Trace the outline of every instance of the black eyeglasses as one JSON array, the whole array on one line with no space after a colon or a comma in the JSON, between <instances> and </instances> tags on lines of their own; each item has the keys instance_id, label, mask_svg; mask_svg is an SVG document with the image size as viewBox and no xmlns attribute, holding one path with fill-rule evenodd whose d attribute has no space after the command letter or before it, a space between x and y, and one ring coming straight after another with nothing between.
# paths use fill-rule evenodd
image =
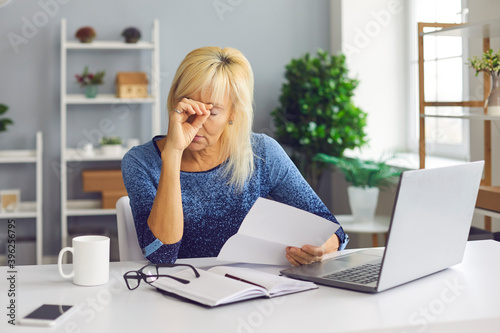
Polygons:
<instances>
[{"instance_id":1,"label":"black eyeglasses","mask_svg":"<svg viewBox=\"0 0 500 333\"><path fill-rule=\"evenodd\" d=\"M141 281L151 284L159 278L164 277L170 278L184 284L187 284L191 281L184 279L180 278L172 275L160 274L160 268L168 268L184 266L188 267L192 269L196 278L201 277L196 268L188 264L149 264L136 271L130 271L126 272L123 276L127 286L129 290L133 290L139 287Z\"/></svg>"}]
</instances>

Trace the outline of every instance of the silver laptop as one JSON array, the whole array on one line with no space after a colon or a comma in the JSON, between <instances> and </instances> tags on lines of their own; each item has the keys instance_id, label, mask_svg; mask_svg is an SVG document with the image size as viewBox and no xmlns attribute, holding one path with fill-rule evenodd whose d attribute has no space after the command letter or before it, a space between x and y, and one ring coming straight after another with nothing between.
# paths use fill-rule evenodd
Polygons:
<instances>
[{"instance_id":1,"label":"silver laptop","mask_svg":"<svg viewBox=\"0 0 500 333\"><path fill-rule=\"evenodd\" d=\"M449 167L408 171L403 172L400 178L385 249L369 249L339 256L308 265L281 270L281 274L294 278L311 281L321 284L364 292L380 292L439 271L461 262L463 257L482 175L484 161L477 161Z\"/></svg>"}]
</instances>

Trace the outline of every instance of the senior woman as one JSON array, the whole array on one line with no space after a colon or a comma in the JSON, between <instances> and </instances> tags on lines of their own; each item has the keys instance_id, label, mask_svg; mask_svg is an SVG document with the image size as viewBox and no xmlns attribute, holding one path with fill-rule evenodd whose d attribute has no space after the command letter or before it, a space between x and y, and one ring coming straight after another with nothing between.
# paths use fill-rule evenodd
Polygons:
<instances>
[{"instance_id":1,"label":"senior woman","mask_svg":"<svg viewBox=\"0 0 500 333\"><path fill-rule=\"evenodd\" d=\"M263 134L252 133L254 80L250 64L241 52L232 48L204 47L191 51L181 63L172 82L167 105L169 121L167 136L155 136L151 141L130 150L122 160L123 179L129 196L139 242L145 257L154 263L173 263L178 258L217 256L225 241L237 232L244 218L258 197L266 197L308 211L338 224L334 217L307 183L279 144L273 139ZM295 266L306 264L321 260L324 254L345 248L348 238L341 227L323 244L304 245L300 248L288 247L283 255Z\"/></svg>"}]
</instances>

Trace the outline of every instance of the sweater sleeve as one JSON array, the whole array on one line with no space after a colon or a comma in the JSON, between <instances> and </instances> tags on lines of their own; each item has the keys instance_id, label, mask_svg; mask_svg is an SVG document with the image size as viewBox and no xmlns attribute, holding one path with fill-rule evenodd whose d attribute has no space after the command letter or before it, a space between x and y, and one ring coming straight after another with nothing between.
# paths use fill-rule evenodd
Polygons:
<instances>
[{"instance_id":1,"label":"sweater sleeve","mask_svg":"<svg viewBox=\"0 0 500 333\"><path fill-rule=\"evenodd\" d=\"M338 236L340 245L339 250L344 250L349 240L348 235L344 233L343 228L303 177L295 165L291 160L279 143L270 137L266 137L265 142L265 156L266 172L270 186L270 196L275 200L315 214L340 225L335 234Z\"/></svg>"},{"instance_id":2,"label":"sweater sleeve","mask_svg":"<svg viewBox=\"0 0 500 333\"><path fill-rule=\"evenodd\" d=\"M121 166L123 179L129 198L139 243L145 257L153 263L173 263L176 261L181 241L173 244L164 244L154 236L147 223L157 192L156 178L154 172L159 171L148 165L148 157L141 153L141 148L134 148L126 154L122 160Z\"/></svg>"}]
</instances>

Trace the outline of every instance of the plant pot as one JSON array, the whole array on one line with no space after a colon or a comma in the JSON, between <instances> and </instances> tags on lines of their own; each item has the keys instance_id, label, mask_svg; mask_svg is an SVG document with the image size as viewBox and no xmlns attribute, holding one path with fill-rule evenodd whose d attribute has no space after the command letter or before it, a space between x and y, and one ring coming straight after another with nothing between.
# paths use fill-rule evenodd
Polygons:
<instances>
[{"instance_id":1,"label":"plant pot","mask_svg":"<svg viewBox=\"0 0 500 333\"><path fill-rule=\"evenodd\" d=\"M88 37L90 38L81 38L78 40L82 43L92 43L92 42L94 38L92 37Z\"/></svg>"},{"instance_id":2,"label":"plant pot","mask_svg":"<svg viewBox=\"0 0 500 333\"><path fill-rule=\"evenodd\" d=\"M491 75L492 79L492 86L491 91L488 98L488 112L487 110L488 115L500 116L500 77L495 75Z\"/></svg>"},{"instance_id":3,"label":"plant pot","mask_svg":"<svg viewBox=\"0 0 500 333\"><path fill-rule=\"evenodd\" d=\"M140 38L134 37L127 37L126 39L125 37L125 42L128 43L136 43L138 42Z\"/></svg>"},{"instance_id":4,"label":"plant pot","mask_svg":"<svg viewBox=\"0 0 500 333\"><path fill-rule=\"evenodd\" d=\"M88 85L86 86L85 87L85 96L88 98L94 98L97 96L98 90L98 86L96 85Z\"/></svg>"},{"instance_id":5,"label":"plant pot","mask_svg":"<svg viewBox=\"0 0 500 333\"><path fill-rule=\"evenodd\" d=\"M112 144L108 145L102 145L101 147L101 151L103 155L108 156L120 156L122 153L122 146L119 144Z\"/></svg>"},{"instance_id":6,"label":"plant pot","mask_svg":"<svg viewBox=\"0 0 500 333\"><path fill-rule=\"evenodd\" d=\"M375 187L362 188L360 187L348 186L348 193L349 203L351 210L355 222L368 222L373 221L378 202L379 188Z\"/></svg>"}]
</instances>

